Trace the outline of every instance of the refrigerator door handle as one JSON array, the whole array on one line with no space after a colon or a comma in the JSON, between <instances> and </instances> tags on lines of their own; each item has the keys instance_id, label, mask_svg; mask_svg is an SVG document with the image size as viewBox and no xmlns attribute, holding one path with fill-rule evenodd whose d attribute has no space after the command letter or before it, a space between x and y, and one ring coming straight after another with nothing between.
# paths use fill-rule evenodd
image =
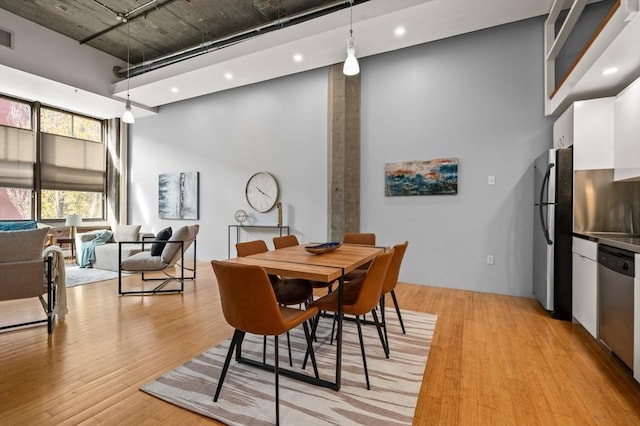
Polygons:
<instances>
[{"instance_id":1,"label":"refrigerator door handle","mask_svg":"<svg viewBox=\"0 0 640 426\"><path fill-rule=\"evenodd\" d=\"M540 193L539 212L540 222L545 239L548 245L552 245L553 241L550 239L548 225L545 221L543 208L552 203L544 202L544 195L547 189L549 182L551 170L555 165L551 162L547 167L543 180Z\"/></svg>"}]
</instances>

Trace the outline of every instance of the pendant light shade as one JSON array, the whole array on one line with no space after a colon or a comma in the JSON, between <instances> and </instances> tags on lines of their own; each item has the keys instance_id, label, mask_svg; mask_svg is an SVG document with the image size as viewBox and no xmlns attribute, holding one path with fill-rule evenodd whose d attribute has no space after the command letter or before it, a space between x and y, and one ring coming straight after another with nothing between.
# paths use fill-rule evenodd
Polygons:
<instances>
[{"instance_id":1,"label":"pendant light shade","mask_svg":"<svg viewBox=\"0 0 640 426\"><path fill-rule=\"evenodd\" d=\"M360 70L358 62L355 56L355 49L353 39L351 35L348 40L347 47L347 56L343 68L343 74L348 75L346 76L351 76L359 74Z\"/></svg>"},{"instance_id":2,"label":"pendant light shade","mask_svg":"<svg viewBox=\"0 0 640 426\"><path fill-rule=\"evenodd\" d=\"M125 111L122 117L122 122L130 124L135 123L135 119L131 110L131 103L129 99L129 95L127 95L127 100L125 106Z\"/></svg>"},{"instance_id":3,"label":"pendant light shade","mask_svg":"<svg viewBox=\"0 0 640 426\"><path fill-rule=\"evenodd\" d=\"M127 99L125 105L125 111L122 117L122 122L130 124L135 123L135 119L132 112L131 104L129 96L129 73L130 67L129 46L130 42L129 33L129 24L127 20Z\"/></svg>"},{"instance_id":4,"label":"pendant light shade","mask_svg":"<svg viewBox=\"0 0 640 426\"><path fill-rule=\"evenodd\" d=\"M344 63L343 70L344 75L351 76L359 74L360 70L358 62L355 56L355 48L352 25L353 19L353 0L350 0L350 32L349 36L347 40L347 56Z\"/></svg>"}]
</instances>

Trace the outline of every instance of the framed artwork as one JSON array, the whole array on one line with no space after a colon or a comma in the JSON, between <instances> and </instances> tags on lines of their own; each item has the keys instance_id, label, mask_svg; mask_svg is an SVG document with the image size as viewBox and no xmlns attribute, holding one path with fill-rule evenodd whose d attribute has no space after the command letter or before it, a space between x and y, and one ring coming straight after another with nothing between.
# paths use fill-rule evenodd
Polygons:
<instances>
[{"instance_id":1,"label":"framed artwork","mask_svg":"<svg viewBox=\"0 0 640 426\"><path fill-rule=\"evenodd\" d=\"M197 220L199 211L198 201L199 185L199 172L183 172L179 173L160 174L158 184L158 213L160 218L165 219L186 219Z\"/></svg>"},{"instance_id":2,"label":"framed artwork","mask_svg":"<svg viewBox=\"0 0 640 426\"><path fill-rule=\"evenodd\" d=\"M450 195L457 194L458 186L458 158L442 158L423 161L411 161L388 163L385 166L385 196L422 195Z\"/></svg>"}]
</instances>

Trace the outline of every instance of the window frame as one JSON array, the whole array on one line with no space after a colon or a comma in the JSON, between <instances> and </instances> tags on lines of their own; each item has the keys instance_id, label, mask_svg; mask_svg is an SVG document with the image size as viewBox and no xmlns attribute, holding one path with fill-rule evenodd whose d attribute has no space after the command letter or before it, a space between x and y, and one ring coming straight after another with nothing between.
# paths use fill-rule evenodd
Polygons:
<instances>
[{"instance_id":1,"label":"window frame","mask_svg":"<svg viewBox=\"0 0 640 426\"><path fill-rule=\"evenodd\" d=\"M84 143L101 144L103 156L102 161L102 180L101 191L83 191L99 194L101 217L83 218L85 222L106 222L106 216L108 181L107 131L107 120L102 119L42 104L0 94L0 99L6 99L10 101L29 105L31 114L31 128L35 153L33 184L31 199L31 218L20 220L34 220L52 224L64 224L65 218L42 218L42 191L60 190L65 191L78 191L78 189L43 189L41 184L43 161L42 152L43 134L52 135L75 139ZM60 135L51 131L45 132L41 130L41 117L42 109L60 112L71 116L71 135ZM76 129L75 122L76 118L86 119L98 122L100 126L100 141L75 137ZM8 126L0 125L0 126L21 129L20 127Z\"/></svg>"}]
</instances>

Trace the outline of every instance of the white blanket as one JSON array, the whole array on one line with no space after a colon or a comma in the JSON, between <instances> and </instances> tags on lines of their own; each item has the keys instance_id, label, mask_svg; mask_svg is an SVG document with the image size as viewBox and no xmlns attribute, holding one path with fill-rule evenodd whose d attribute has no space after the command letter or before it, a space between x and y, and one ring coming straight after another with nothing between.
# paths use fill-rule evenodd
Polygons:
<instances>
[{"instance_id":1,"label":"white blanket","mask_svg":"<svg viewBox=\"0 0 640 426\"><path fill-rule=\"evenodd\" d=\"M50 246L44 249L43 254L43 259L51 253L53 254L52 271L53 279L56 285L56 302L53 313L60 319L64 319L68 312L66 292L66 280L64 254L62 250L59 246Z\"/></svg>"}]
</instances>

